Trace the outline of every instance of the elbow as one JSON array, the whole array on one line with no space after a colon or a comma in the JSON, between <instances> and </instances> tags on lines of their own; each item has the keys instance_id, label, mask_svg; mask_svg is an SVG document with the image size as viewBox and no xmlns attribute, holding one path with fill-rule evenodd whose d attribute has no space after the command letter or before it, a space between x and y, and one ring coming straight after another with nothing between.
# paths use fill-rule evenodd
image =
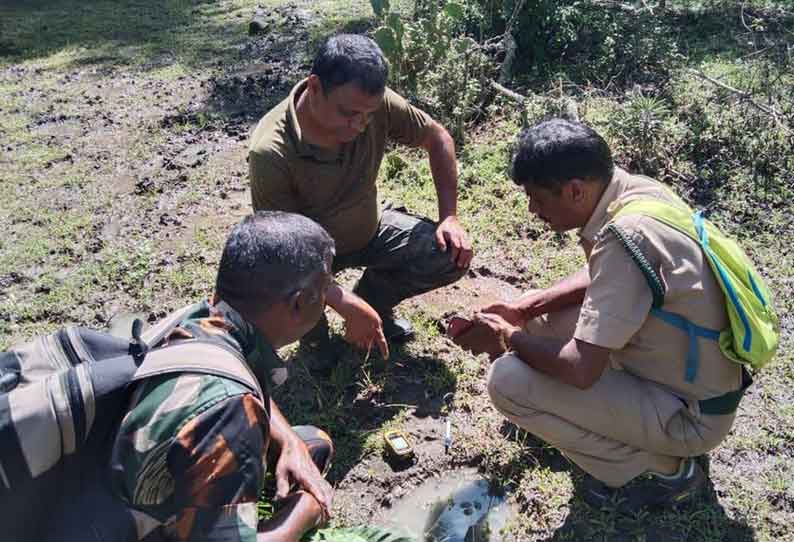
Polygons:
<instances>
[{"instance_id":1,"label":"elbow","mask_svg":"<svg viewBox=\"0 0 794 542\"><path fill-rule=\"evenodd\" d=\"M593 370L588 367L577 367L573 369L571 381L570 383L578 389L583 391L591 388L600 378L602 370Z\"/></svg>"},{"instance_id":2,"label":"elbow","mask_svg":"<svg viewBox=\"0 0 794 542\"><path fill-rule=\"evenodd\" d=\"M609 350L576 340L571 342L577 346L575 350L568 350L567 363L567 370L569 377L569 382L577 388L581 390L586 390L592 387L600 378L609 361Z\"/></svg>"},{"instance_id":3,"label":"elbow","mask_svg":"<svg viewBox=\"0 0 794 542\"><path fill-rule=\"evenodd\" d=\"M596 381L597 380L588 378L579 377L574 380L573 385L578 389L583 391L587 390L593 386Z\"/></svg>"},{"instance_id":4,"label":"elbow","mask_svg":"<svg viewBox=\"0 0 794 542\"><path fill-rule=\"evenodd\" d=\"M451 149L453 155L455 151L455 141L451 134L440 124L436 122L436 126L438 133L438 137L443 147Z\"/></svg>"}]
</instances>

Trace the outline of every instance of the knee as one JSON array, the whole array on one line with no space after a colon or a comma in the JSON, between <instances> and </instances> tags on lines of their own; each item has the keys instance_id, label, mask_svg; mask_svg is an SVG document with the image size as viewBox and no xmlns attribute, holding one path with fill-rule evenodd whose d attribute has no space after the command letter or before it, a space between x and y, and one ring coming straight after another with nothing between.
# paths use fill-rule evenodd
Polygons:
<instances>
[{"instance_id":1,"label":"knee","mask_svg":"<svg viewBox=\"0 0 794 542\"><path fill-rule=\"evenodd\" d=\"M335 448L331 438L325 431L313 426L295 426L293 429L307 446L310 455L313 461L320 471L325 475L330 468L333 459L335 454Z\"/></svg>"},{"instance_id":2,"label":"knee","mask_svg":"<svg viewBox=\"0 0 794 542\"><path fill-rule=\"evenodd\" d=\"M469 266L461 268L457 264L457 262L452 260L450 250L443 251L438 247L434 237L432 241L434 246L432 250L416 260L415 267L417 274L424 275L428 277L432 277L433 281L439 286L443 286L451 284L459 280L469 272Z\"/></svg>"},{"instance_id":3,"label":"knee","mask_svg":"<svg viewBox=\"0 0 794 542\"><path fill-rule=\"evenodd\" d=\"M442 285L453 283L463 277L469 270L468 266L461 268L452 260L450 248L442 250L438 243L436 235L436 225L428 221L422 221L412 230L409 243L413 248L411 258L411 266L413 273L420 276L433 277L434 281Z\"/></svg>"},{"instance_id":4,"label":"knee","mask_svg":"<svg viewBox=\"0 0 794 542\"><path fill-rule=\"evenodd\" d=\"M508 403L522 403L521 396L525 399L529 395L529 390L519 390L520 386L516 386L517 381L522 379L516 379L520 371L526 369L526 365L513 354L506 354L493 362L489 371L487 382L487 390L491 401L498 410L503 411Z\"/></svg>"},{"instance_id":5,"label":"knee","mask_svg":"<svg viewBox=\"0 0 794 542\"><path fill-rule=\"evenodd\" d=\"M467 274L469 270L469 265L463 268L459 267L456 263L451 261L448 254L444 252L444 257L447 258L448 264L443 272L438 275L443 284L446 285L451 284L459 280Z\"/></svg>"}]
</instances>

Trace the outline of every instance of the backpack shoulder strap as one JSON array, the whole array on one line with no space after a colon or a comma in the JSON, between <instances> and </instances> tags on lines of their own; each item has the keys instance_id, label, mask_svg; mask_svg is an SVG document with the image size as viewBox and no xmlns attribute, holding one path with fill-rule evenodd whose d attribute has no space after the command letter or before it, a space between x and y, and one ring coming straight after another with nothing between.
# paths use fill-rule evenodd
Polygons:
<instances>
[{"instance_id":1,"label":"backpack shoulder strap","mask_svg":"<svg viewBox=\"0 0 794 542\"><path fill-rule=\"evenodd\" d=\"M264 401L266 397L257 379L242 356L231 348L217 342L202 340L188 340L150 351L133 376L132 381L138 381L151 377L165 374L182 372L207 374L227 378L244 386L256 394L260 400Z\"/></svg>"},{"instance_id":2,"label":"backpack shoulder strap","mask_svg":"<svg viewBox=\"0 0 794 542\"><path fill-rule=\"evenodd\" d=\"M683 204L679 205L653 198L638 198L623 202L616 202L615 206L610 209L613 214L612 221L620 217L628 215L644 215L655 219L675 229L700 243L700 236L696 230L693 218L696 214Z\"/></svg>"},{"instance_id":3,"label":"backpack shoulder strap","mask_svg":"<svg viewBox=\"0 0 794 542\"><path fill-rule=\"evenodd\" d=\"M689 382L694 382L699 366L699 353L697 339L702 338L719 341L719 332L693 323L679 315L665 310L661 308L664 302L664 288L660 279L641 250L617 224L612 223L607 226L607 230L613 233L621 243L631 258L639 268L648 283L653 299L651 313L665 322L687 333L689 341L689 346L687 354L685 380Z\"/></svg>"},{"instance_id":4,"label":"backpack shoulder strap","mask_svg":"<svg viewBox=\"0 0 794 542\"><path fill-rule=\"evenodd\" d=\"M141 338L148 347L153 347L163 339L175 328L179 325L182 321L194 308L197 304L190 304L173 312L158 322L153 326L141 334Z\"/></svg>"}]
</instances>

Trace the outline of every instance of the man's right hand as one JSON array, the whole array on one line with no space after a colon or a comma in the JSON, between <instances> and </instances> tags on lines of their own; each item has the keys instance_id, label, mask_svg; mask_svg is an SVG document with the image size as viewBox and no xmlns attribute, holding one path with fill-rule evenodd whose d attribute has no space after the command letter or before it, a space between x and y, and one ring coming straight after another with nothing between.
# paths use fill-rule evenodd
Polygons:
<instances>
[{"instance_id":1,"label":"man's right hand","mask_svg":"<svg viewBox=\"0 0 794 542\"><path fill-rule=\"evenodd\" d=\"M388 345L383 332L382 321L376 310L363 299L352 292L342 290L340 286L334 285L339 290L328 296L328 303L345 321L345 340L363 350L369 351L374 346L378 348L384 359L388 359L389 353Z\"/></svg>"},{"instance_id":2,"label":"man's right hand","mask_svg":"<svg viewBox=\"0 0 794 542\"><path fill-rule=\"evenodd\" d=\"M282 444L282 449L276 464L275 473L277 489L276 498L285 499L290 493L293 483L314 497L319 504L325 517L329 516L335 491L324 478L313 461L305 444L299 438L291 438Z\"/></svg>"}]
</instances>

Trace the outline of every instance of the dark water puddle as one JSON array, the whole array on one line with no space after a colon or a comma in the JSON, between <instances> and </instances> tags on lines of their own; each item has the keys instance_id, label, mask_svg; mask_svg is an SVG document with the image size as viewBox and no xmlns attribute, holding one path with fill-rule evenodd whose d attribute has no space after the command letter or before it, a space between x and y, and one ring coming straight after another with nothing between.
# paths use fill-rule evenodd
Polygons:
<instances>
[{"instance_id":1,"label":"dark water puddle","mask_svg":"<svg viewBox=\"0 0 794 542\"><path fill-rule=\"evenodd\" d=\"M506 501L506 495L502 490L483 478L473 469L454 472L426 482L417 488L408 496L395 503L389 516L389 523L408 531L423 542L499 542L503 540L501 533L507 522L515 513Z\"/></svg>"}]
</instances>

